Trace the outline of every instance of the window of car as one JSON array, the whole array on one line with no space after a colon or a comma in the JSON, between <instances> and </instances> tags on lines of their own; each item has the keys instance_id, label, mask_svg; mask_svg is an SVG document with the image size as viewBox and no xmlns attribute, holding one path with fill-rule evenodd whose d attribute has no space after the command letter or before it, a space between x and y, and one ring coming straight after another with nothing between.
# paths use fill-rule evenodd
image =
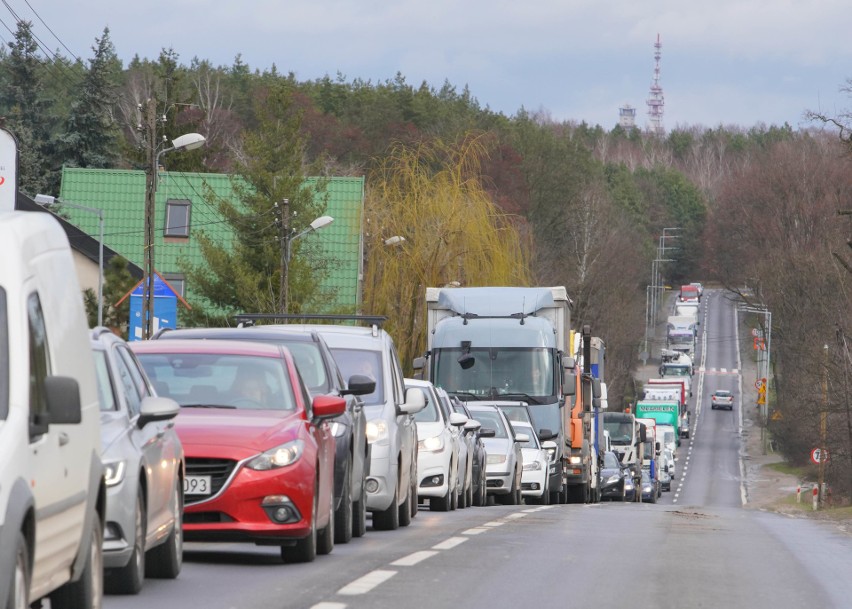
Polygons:
<instances>
[{"instance_id":1,"label":"window of car","mask_svg":"<svg viewBox=\"0 0 852 609\"><path fill-rule=\"evenodd\" d=\"M499 413L495 411L478 411L471 411L474 418L481 423L481 427L485 429L493 429L495 432L495 438L508 438L508 432Z\"/></svg>"},{"instance_id":2,"label":"window of car","mask_svg":"<svg viewBox=\"0 0 852 609\"><path fill-rule=\"evenodd\" d=\"M116 411L118 408L117 401L111 381L106 353L102 348L93 349L100 406L100 411Z\"/></svg>"},{"instance_id":3,"label":"window of car","mask_svg":"<svg viewBox=\"0 0 852 609\"><path fill-rule=\"evenodd\" d=\"M119 356L115 356L114 361L116 372L116 376L115 380L119 389L123 394L127 403L128 413L131 418L138 415L141 410L141 402L142 398L134 381L132 372L126 361Z\"/></svg>"},{"instance_id":4,"label":"window of car","mask_svg":"<svg viewBox=\"0 0 852 609\"><path fill-rule=\"evenodd\" d=\"M434 398L433 393L422 387L415 387L413 388L419 390L423 393L426 404L425 408L415 414L413 419L417 422L425 423L436 422L440 420L437 401Z\"/></svg>"},{"instance_id":5,"label":"window of car","mask_svg":"<svg viewBox=\"0 0 852 609\"><path fill-rule=\"evenodd\" d=\"M403 404L405 401L405 397L404 376L401 369L398 356L392 342L389 347L390 355L390 365L392 373L392 378L394 385L396 404Z\"/></svg>"},{"instance_id":6,"label":"window of car","mask_svg":"<svg viewBox=\"0 0 852 609\"><path fill-rule=\"evenodd\" d=\"M143 398L150 394L150 389L147 381L142 372L141 366L131 351L127 348L126 344L123 343L115 347L118 356L125 364L132 380L140 397Z\"/></svg>"},{"instance_id":7,"label":"window of car","mask_svg":"<svg viewBox=\"0 0 852 609\"><path fill-rule=\"evenodd\" d=\"M45 322L38 294L31 294L27 301L29 333L30 367L29 383L30 387L30 422L37 424L43 424L48 422L48 416L45 381L51 372L49 352Z\"/></svg>"},{"instance_id":8,"label":"window of car","mask_svg":"<svg viewBox=\"0 0 852 609\"><path fill-rule=\"evenodd\" d=\"M526 434L529 438L529 440L525 442L519 442L522 448L540 448L537 436L531 427L527 425L513 425L516 436L519 434Z\"/></svg>"},{"instance_id":9,"label":"window of car","mask_svg":"<svg viewBox=\"0 0 852 609\"><path fill-rule=\"evenodd\" d=\"M610 452L604 452L604 468L611 469L619 469L619 462L617 458L614 453Z\"/></svg>"},{"instance_id":10,"label":"window of car","mask_svg":"<svg viewBox=\"0 0 852 609\"><path fill-rule=\"evenodd\" d=\"M314 394L327 394L330 390L330 385L322 355L317 344L311 342L297 341L285 342L309 391Z\"/></svg>"},{"instance_id":11,"label":"window of car","mask_svg":"<svg viewBox=\"0 0 852 609\"><path fill-rule=\"evenodd\" d=\"M375 391L362 397L366 405L376 405L383 404L385 400L384 393L384 385L381 364L381 352L373 350L336 348L332 348L331 350L337 364L343 375L347 379L356 374L368 376L376 381Z\"/></svg>"},{"instance_id":12,"label":"window of car","mask_svg":"<svg viewBox=\"0 0 852 609\"><path fill-rule=\"evenodd\" d=\"M139 353L139 359L148 376L157 387L162 389L161 394L172 398L182 406L239 408L248 409L294 410L296 406L295 395L284 361L276 358L246 355L210 353Z\"/></svg>"}]
</instances>

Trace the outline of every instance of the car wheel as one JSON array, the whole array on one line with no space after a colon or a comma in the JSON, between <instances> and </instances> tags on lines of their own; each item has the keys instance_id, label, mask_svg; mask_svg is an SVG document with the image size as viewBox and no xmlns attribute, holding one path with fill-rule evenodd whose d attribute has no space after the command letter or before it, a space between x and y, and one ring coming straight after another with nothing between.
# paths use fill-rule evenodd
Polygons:
<instances>
[{"instance_id":1,"label":"car wheel","mask_svg":"<svg viewBox=\"0 0 852 609\"><path fill-rule=\"evenodd\" d=\"M416 467L416 454L415 456L412 465L413 470L410 477L411 481L410 494L411 499L410 503L411 509L411 518L415 517L419 509L418 494L417 495L418 487L418 475Z\"/></svg>"},{"instance_id":2,"label":"car wheel","mask_svg":"<svg viewBox=\"0 0 852 609\"><path fill-rule=\"evenodd\" d=\"M413 495L409 487L406 498L403 503L399 506L398 510L399 518L398 516L399 526L406 527L410 525L412 518L412 502L416 504L418 500L417 499L416 491Z\"/></svg>"},{"instance_id":3,"label":"car wheel","mask_svg":"<svg viewBox=\"0 0 852 609\"><path fill-rule=\"evenodd\" d=\"M28 549L26 540L21 532L18 532L16 544L17 545L14 572L12 578L6 605L7 609L27 609L29 606L28 598L30 574L29 573L29 564Z\"/></svg>"},{"instance_id":4,"label":"car wheel","mask_svg":"<svg viewBox=\"0 0 852 609\"><path fill-rule=\"evenodd\" d=\"M317 554L324 555L330 554L334 548L335 538L335 521L336 517L334 507L334 495L331 491L328 507L328 522L327 526L320 530L317 537ZM350 508L351 510L351 501Z\"/></svg>"},{"instance_id":5,"label":"car wheel","mask_svg":"<svg viewBox=\"0 0 852 609\"><path fill-rule=\"evenodd\" d=\"M80 578L75 582L69 582L58 589L50 596L50 605L52 609L101 609L103 597L104 574L102 549L103 543L103 523L99 513L93 517L92 528L88 542L84 544L86 555L83 571Z\"/></svg>"},{"instance_id":6,"label":"car wheel","mask_svg":"<svg viewBox=\"0 0 852 609\"><path fill-rule=\"evenodd\" d=\"M450 511L454 511L458 509L458 478L456 477L452 485L452 490L450 494Z\"/></svg>"},{"instance_id":7,"label":"car wheel","mask_svg":"<svg viewBox=\"0 0 852 609\"><path fill-rule=\"evenodd\" d=\"M107 570L105 580L105 591L111 594L123 594L128 595L137 594L141 589L145 576L145 544L147 520L144 496L140 488L137 494L134 527L134 538L132 552L127 564L123 567Z\"/></svg>"},{"instance_id":8,"label":"car wheel","mask_svg":"<svg viewBox=\"0 0 852 609\"><path fill-rule=\"evenodd\" d=\"M399 528L400 524L399 518L398 493L398 486L397 484L389 507L382 511L373 512L372 523L373 529L378 530L395 530Z\"/></svg>"},{"instance_id":9,"label":"car wheel","mask_svg":"<svg viewBox=\"0 0 852 609\"><path fill-rule=\"evenodd\" d=\"M347 469L343 479L343 493L340 499L340 504L333 514L334 519L335 543L345 544L349 542L353 535L353 527L354 507L351 494L351 466L347 464Z\"/></svg>"},{"instance_id":10,"label":"car wheel","mask_svg":"<svg viewBox=\"0 0 852 609\"><path fill-rule=\"evenodd\" d=\"M474 504L474 497L473 476L472 471L469 473L470 477L470 482L467 491L466 507L472 507Z\"/></svg>"},{"instance_id":11,"label":"car wheel","mask_svg":"<svg viewBox=\"0 0 852 609\"><path fill-rule=\"evenodd\" d=\"M177 578L182 568L183 548L183 495L182 482L178 479L175 490L175 518L173 529L164 543L150 550L146 555L146 576L154 578L173 579Z\"/></svg>"},{"instance_id":12,"label":"car wheel","mask_svg":"<svg viewBox=\"0 0 852 609\"><path fill-rule=\"evenodd\" d=\"M429 505L430 511L447 512L450 508L450 493L449 489L444 496L440 497L433 497L429 498Z\"/></svg>"},{"instance_id":13,"label":"car wheel","mask_svg":"<svg viewBox=\"0 0 852 609\"><path fill-rule=\"evenodd\" d=\"M353 520L352 533L353 537L362 537L366 531L366 492L365 481L362 479L360 487L360 498L357 502L353 504Z\"/></svg>"},{"instance_id":14,"label":"car wheel","mask_svg":"<svg viewBox=\"0 0 852 609\"><path fill-rule=\"evenodd\" d=\"M314 561L317 554L318 532L316 524L318 511L318 494L319 490L317 481L314 491L310 529L309 535L302 539L297 540L294 546L281 546L281 553L282 559L287 563L305 563Z\"/></svg>"}]
</instances>

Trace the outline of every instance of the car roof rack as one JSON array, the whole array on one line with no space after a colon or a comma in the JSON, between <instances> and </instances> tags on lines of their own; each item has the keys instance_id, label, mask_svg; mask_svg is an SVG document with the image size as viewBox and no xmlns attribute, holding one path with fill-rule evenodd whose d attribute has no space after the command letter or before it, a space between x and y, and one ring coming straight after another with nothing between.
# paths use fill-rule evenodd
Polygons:
<instances>
[{"instance_id":1,"label":"car roof rack","mask_svg":"<svg viewBox=\"0 0 852 609\"><path fill-rule=\"evenodd\" d=\"M253 325L257 321L287 321L291 322L298 321L302 322L307 321L333 322L346 321L360 322L362 324L381 328L383 323L388 320L386 316L370 315L323 314L290 314L268 313L259 313L247 314L235 314L234 319L243 327Z\"/></svg>"}]
</instances>

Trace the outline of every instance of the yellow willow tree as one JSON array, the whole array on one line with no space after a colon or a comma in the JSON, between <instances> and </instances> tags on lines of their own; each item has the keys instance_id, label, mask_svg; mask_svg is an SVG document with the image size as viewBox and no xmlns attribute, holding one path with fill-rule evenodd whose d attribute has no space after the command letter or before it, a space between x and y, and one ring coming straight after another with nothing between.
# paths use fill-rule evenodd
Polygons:
<instances>
[{"instance_id":1,"label":"yellow willow tree","mask_svg":"<svg viewBox=\"0 0 852 609\"><path fill-rule=\"evenodd\" d=\"M438 141L411 146L397 145L368 181L365 230L366 254L364 293L365 313L387 315L386 329L394 337L404 369L410 371L413 358L423 354L426 348L425 307L425 288L447 286L530 285L530 252L515 225L520 219L506 214L496 207L483 186L480 163L487 153L486 136L467 136L458 144L446 144Z\"/></svg>"}]
</instances>

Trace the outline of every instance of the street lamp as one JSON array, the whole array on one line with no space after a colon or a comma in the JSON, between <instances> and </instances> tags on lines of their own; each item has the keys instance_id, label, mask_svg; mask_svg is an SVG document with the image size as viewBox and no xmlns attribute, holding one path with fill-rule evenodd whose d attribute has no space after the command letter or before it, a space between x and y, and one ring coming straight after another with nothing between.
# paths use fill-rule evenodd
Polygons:
<instances>
[{"instance_id":1,"label":"street lamp","mask_svg":"<svg viewBox=\"0 0 852 609\"><path fill-rule=\"evenodd\" d=\"M98 303L97 326L103 326L103 294L104 272L103 246L104 244L104 214L102 209L93 208L61 200L53 196L41 194L37 194L34 199L36 203L45 207L50 207L54 205L64 205L92 213L97 215L99 220L99 267L98 290Z\"/></svg>"},{"instance_id":2,"label":"street lamp","mask_svg":"<svg viewBox=\"0 0 852 609\"><path fill-rule=\"evenodd\" d=\"M293 235L288 227L284 229L283 236L283 246L284 260L281 266L282 270L281 287L280 293L281 301L280 306L282 314L286 314L288 307L289 269L291 254L291 246L292 242L311 232L324 228L333 222L335 218L325 215L317 218L311 222L307 229ZM286 199L284 203L285 214L288 213L289 205Z\"/></svg>"},{"instance_id":3,"label":"street lamp","mask_svg":"<svg viewBox=\"0 0 852 609\"><path fill-rule=\"evenodd\" d=\"M202 135L197 133L190 133L182 135L172 140L172 146L156 152L156 118L149 110L149 128L151 145L149 149L149 174L146 192L145 215L145 233L143 281L143 304L142 308L143 316L142 323L144 340L150 339L153 333L154 303L154 281L155 277L154 256L154 227L155 201L158 184L158 175L160 159L165 153L180 150L193 150L201 147L207 139Z\"/></svg>"},{"instance_id":4,"label":"street lamp","mask_svg":"<svg viewBox=\"0 0 852 609\"><path fill-rule=\"evenodd\" d=\"M757 306L739 305L739 310L751 313L764 315L766 330L766 355L764 359L763 373L761 375L761 351L757 351L758 367L758 380L766 379L764 402L761 406L761 416L763 425L761 427L761 436L762 450L763 454L767 454L767 443L766 426L768 422L769 396L768 386L771 360L771 343L772 321L772 313L764 306Z\"/></svg>"}]
</instances>

